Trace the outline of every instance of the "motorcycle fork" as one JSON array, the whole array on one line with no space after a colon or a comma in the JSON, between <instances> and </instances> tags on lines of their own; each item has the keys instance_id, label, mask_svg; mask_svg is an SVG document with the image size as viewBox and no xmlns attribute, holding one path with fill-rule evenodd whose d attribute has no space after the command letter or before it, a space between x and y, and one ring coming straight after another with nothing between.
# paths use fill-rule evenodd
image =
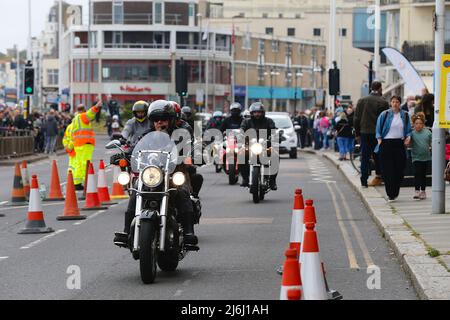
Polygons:
<instances>
[{"instance_id":1,"label":"motorcycle fork","mask_svg":"<svg viewBox=\"0 0 450 320\"><path fill-rule=\"evenodd\" d=\"M142 197L139 192L141 191L142 191L143 183L139 178L138 185L138 189L139 191L136 195L135 220L136 219L134 236L133 243L133 252L135 252L139 250L138 246L139 242L140 219L140 218L142 207Z\"/></svg>"},{"instance_id":2,"label":"motorcycle fork","mask_svg":"<svg viewBox=\"0 0 450 320\"><path fill-rule=\"evenodd\" d=\"M170 194L166 193L163 198L161 203L160 214L160 218L161 223L160 228L160 234L159 249L161 252L165 251L166 230L167 222L167 217L168 205L169 195ZM165 179L164 184L165 182L165 191L169 190L169 161L167 161L165 171L166 172Z\"/></svg>"}]
</instances>

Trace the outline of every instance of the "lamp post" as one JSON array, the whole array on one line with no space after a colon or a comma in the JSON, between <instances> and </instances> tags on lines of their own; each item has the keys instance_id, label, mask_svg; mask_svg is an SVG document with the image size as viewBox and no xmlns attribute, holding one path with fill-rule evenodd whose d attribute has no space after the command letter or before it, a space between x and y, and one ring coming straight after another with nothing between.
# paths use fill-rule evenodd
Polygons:
<instances>
[{"instance_id":1,"label":"lamp post","mask_svg":"<svg viewBox=\"0 0 450 320\"><path fill-rule=\"evenodd\" d=\"M202 81L202 19L203 17L201 13L197 13L197 15L196 15L199 21L199 32L198 37L199 55L199 82L200 86L203 82ZM204 103L204 93L203 95L203 105Z\"/></svg>"},{"instance_id":2,"label":"lamp post","mask_svg":"<svg viewBox=\"0 0 450 320\"><path fill-rule=\"evenodd\" d=\"M270 75L270 91L269 89L270 95L270 108L272 112L273 110L273 77L279 75L280 73L272 68L271 68L269 73L265 72L264 75Z\"/></svg>"},{"instance_id":3,"label":"lamp post","mask_svg":"<svg viewBox=\"0 0 450 320\"><path fill-rule=\"evenodd\" d=\"M297 107L298 93L298 77L303 77L303 73L298 69L297 68L295 75L295 84L294 101L294 117L296 114Z\"/></svg>"}]
</instances>

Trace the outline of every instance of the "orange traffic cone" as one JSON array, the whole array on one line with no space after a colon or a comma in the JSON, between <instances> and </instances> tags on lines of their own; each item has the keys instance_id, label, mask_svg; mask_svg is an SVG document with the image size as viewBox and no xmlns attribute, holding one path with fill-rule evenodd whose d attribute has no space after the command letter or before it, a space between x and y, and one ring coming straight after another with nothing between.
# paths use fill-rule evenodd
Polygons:
<instances>
[{"instance_id":1,"label":"orange traffic cone","mask_svg":"<svg viewBox=\"0 0 450 320\"><path fill-rule=\"evenodd\" d=\"M27 164L26 160L23 160L22 162L21 169L21 173L23 182L23 186L25 194L25 195L28 199L30 191L30 178L27 166Z\"/></svg>"},{"instance_id":2,"label":"orange traffic cone","mask_svg":"<svg viewBox=\"0 0 450 320\"><path fill-rule=\"evenodd\" d=\"M306 206L304 210L303 225L303 229L302 240L299 258L300 267L301 269L301 265L304 261L303 252L303 247L304 235L305 225L308 223L313 223L314 225L318 222L316 220L315 209L313 205L314 204L313 200L309 199L305 201Z\"/></svg>"},{"instance_id":3,"label":"orange traffic cone","mask_svg":"<svg viewBox=\"0 0 450 320\"><path fill-rule=\"evenodd\" d=\"M30 234L47 233L54 232L53 228L46 227L44 219L44 215L40 196L38 183L37 176L33 175L32 177L30 193L30 199L28 213L28 219L25 228L18 232L20 234Z\"/></svg>"},{"instance_id":4,"label":"orange traffic cone","mask_svg":"<svg viewBox=\"0 0 450 320\"><path fill-rule=\"evenodd\" d=\"M288 298L288 300L301 300L301 290L297 289L290 289L292 290L288 290L287 296Z\"/></svg>"},{"instance_id":5,"label":"orange traffic cone","mask_svg":"<svg viewBox=\"0 0 450 320\"><path fill-rule=\"evenodd\" d=\"M300 277L300 271L298 262L297 257L297 251L294 249L287 249L285 252L286 259L283 267L282 286L281 284L280 300L288 300L288 291L293 289L302 290L302 283Z\"/></svg>"},{"instance_id":6,"label":"orange traffic cone","mask_svg":"<svg viewBox=\"0 0 450 320\"><path fill-rule=\"evenodd\" d=\"M295 192L294 202L292 214L291 228L290 241L290 248L297 250L297 255L299 258L300 252L301 242L303 234L303 227L304 205L302 191L301 189L297 189Z\"/></svg>"},{"instance_id":7,"label":"orange traffic cone","mask_svg":"<svg viewBox=\"0 0 450 320\"><path fill-rule=\"evenodd\" d=\"M64 201L65 199L62 193L61 188L58 170L56 160L53 160L52 169L51 180L50 189L48 197L43 200L45 201Z\"/></svg>"},{"instance_id":8,"label":"orange traffic cone","mask_svg":"<svg viewBox=\"0 0 450 320\"><path fill-rule=\"evenodd\" d=\"M98 179L97 190L99 197L99 199L102 205L110 205L117 204L117 202L111 202L111 200L106 180L105 167L103 160L100 160L100 162L98 174Z\"/></svg>"},{"instance_id":9,"label":"orange traffic cone","mask_svg":"<svg viewBox=\"0 0 450 320\"><path fill-rule=\"evenodd\" d=\"M78 205L76 195L73 179L72 171L69 170L67 181L66 196L63 216L57 216L57 220L81 220L86 219L86 215L80 215L80 211Z\"/></svg>"},{"instance_id":10,"label":"orange traffic cone","mask_svg":"<svg viewBox=\"0 0 450 320\"><path fill-rule=\"evenodd\" d=\"M121 171L119 166L115 166L114 169L114 175L113 184L112 193L110 197L112 199L127 199L130 197L129 196L125 194L122 184L121 186L118 181L118 177Z\"/></svg>"},{"instance_id":11,"label":"orange traffic cone","mask_svg":"<svg viewBox=\"0 0 450 320\"><path fill-rule=\"evenodd\" d=\"M15 168L15 170L13 182L13 187L11 201L10 205L13 206L20 205L24 205L28 204L26 197L26 195L24 189L23 184L20 167L19 163L16 163Z\"/></svg>"},{"instance_id":12,"label":"orange traffic cone","mask_svg":"<svg viewBox=\"0 0 450 320\"><path fill-rule=\"evenodd\" d=\"M303 284L303 294L304 300L327 300L328 298L324 277L322 269L317 236L313 223L307 223L305 226L303 248L302 256L304 260L301 264L301 272Z\"/></svg>"},{"instance_id":13,"label":"orange traffic cone","mask_svg":"<svg viewBox=\"0 0 450 320\"><path fill-rule=\"evenodd\" d=\"M98 210L107 209L107 207L101 205L98 194L95 181L94 171L92 163L89 163L88 177L87 181L86 198L85 206L80 210Z\"/></svg>"}]
</instances>

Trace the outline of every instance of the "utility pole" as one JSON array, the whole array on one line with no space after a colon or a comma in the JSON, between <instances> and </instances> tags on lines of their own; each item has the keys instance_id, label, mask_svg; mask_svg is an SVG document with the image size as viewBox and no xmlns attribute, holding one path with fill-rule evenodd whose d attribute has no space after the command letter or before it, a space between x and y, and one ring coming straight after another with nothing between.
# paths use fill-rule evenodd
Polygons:
<instances>
[{"instance_id":1,"label":"utility pole","mask_svg":"<svg viewBox=\"0 0 450 320\"><path fill-rule=\"evenodd\" d=\"M329 69L332 69L335 61L336 61L336 0L330 0L330 18L329 39L330 54L329 57ZM335 100L330 93L329 98L329 104L332 111L334 112L334 104Z\"/></svg>"},{"instance_id":2,"label":"utility pole","mask_svg":"<svg viewBox=\"0 0 450 320\"><path fill-rule=\"evenodd\" d=\"M63 24L62 20L63 20L62 0L59 0L59 13L58 26L59 24L58 33L59 37L58 38L58 60L59 64L58 79L58 83L59 103L59 107L61 106L62 92L62 77L63 71L62 56L63 58L62 51L62 43L63 35L62 37L63 29Z\"/></svg>"},{"instance_id":3,"label":"utility pole","mask_svg":"<svg viewBox=\"0 0 450 320\"><path fill-rule=\"evenodd\" d=\"M440 84L441 76L441 57L444 52L445 18L445 0L436 0L435 19L435 86L435 116L432 131L432 214L445 214L445 182L442 176L445 165L445 136L444 129L439 129L439 109L447 103L441 100Z\"/></svg>"},{"instance_id":4,"label":"utility pole","mask_svg":"<svg viewBox=\"0 0 450 320\"><path fill-rule=\"evenodd\" d=\"M374 65L373 67L375 75L375 79L379 79L378 70L379 72L380 58L380 54L379 56L380 48L380 39L381 19L380 4L380 0L376 0L375 3L375 26L374 47Z\"/></svg>"},{"instance_id":5,"label":"utility pole","mask_svg":"<svg viewBox=\"0 0 450 320\"><path fill-rule=\"evenodd\" d=\"M199 33L198 37L199 55L199 88L203 82L202 81L202 17L203 17L201 13L197 13L197 16L199 20ZM203 99L203 103L204 105L204 101Z\"/></svg>"},{"instance_id":6,"label":"utility pole","mask_svg":"<svg viewBox=\"0 0 450 320\"><path fill-rule=\"evenodd\" d=\"M369 84L368 89L369 87L369 94L371 90L371 86L373 81L373 61L372 58L369 62Z\"/></svg>"}]
</instances>

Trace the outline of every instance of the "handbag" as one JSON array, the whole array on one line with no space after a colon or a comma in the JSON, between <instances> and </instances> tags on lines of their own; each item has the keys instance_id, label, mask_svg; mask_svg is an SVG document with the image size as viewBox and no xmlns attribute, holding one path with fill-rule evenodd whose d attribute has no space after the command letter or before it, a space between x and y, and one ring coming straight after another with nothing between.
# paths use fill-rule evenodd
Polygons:
<instances>
[{"instance_id":1,"label":"handbag","mask_svg":"<svg viewBox=\"0 0 450 320\"><path fill-rule=\"evenodd\" d=\"M444 180L446 181L450 181L450 161L449 161L446 166L446 167L444 171Z\"/></svg>"}]
</instances>

